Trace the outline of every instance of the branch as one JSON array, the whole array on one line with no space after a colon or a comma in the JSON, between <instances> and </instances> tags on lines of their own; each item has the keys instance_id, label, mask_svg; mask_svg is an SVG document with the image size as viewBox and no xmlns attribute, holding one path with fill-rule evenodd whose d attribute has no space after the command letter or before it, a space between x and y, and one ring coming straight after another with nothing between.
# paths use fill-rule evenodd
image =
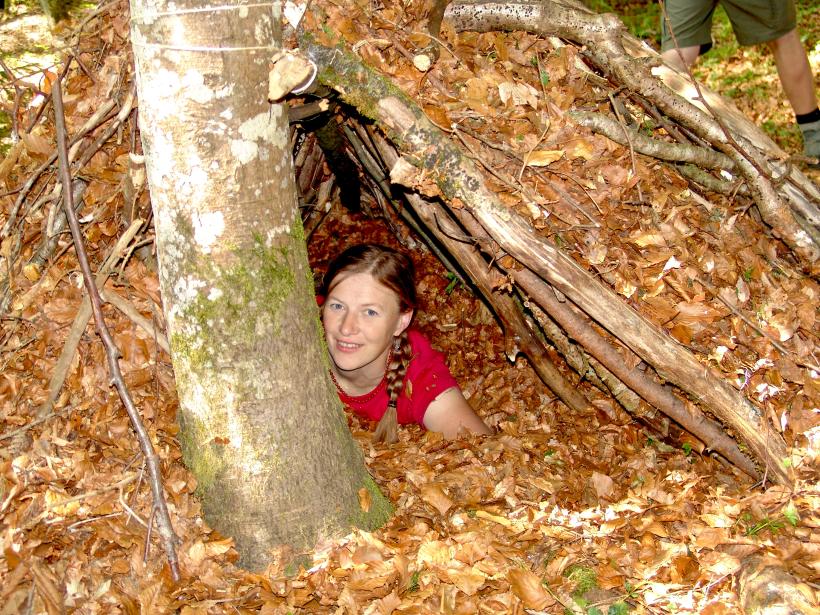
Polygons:
<instances>
[{"instance_id":1,"label":"branch","mask_svg":"<svg viewBox=\"0 0 820 615\"><path fill-rule=\"evenodd\" d=\"M176 546L179 541L173 530L163 491L159 458L156 454L147 431L128 391L120 370L118 360L120 353L105 323L101 306L101 300L89 265L80 227L72 201L71 180L61 88L61 82L58 76L52 90L57 132L57 144L60 175L63 187L64 207L71 231L84 281L90 300L97 330L106 350L109 372L127 412L137 436L148 467L153 499L153 509L157 514L157 525L174 581L179 581L180 577Z\"/></svg>"},{"instance_id":2,"label":"branch","mask_svg":"<svg viewBox=\"0 0 820 615\"><path fill-rule=\"evenodd\" d=\"M689 162L705 168L731 171L735 166L730 158L713 150L686 144L667 142L652 138L633 128L622 125L604 114L574 111L567 114L581 125L601 134L625 147L629 145L624 137L624 131L628 131L635 149L639 153L670 162Z\"/></svg>"},{"instance_id":3,"label":"branch","mask_svg":"<svg viewBox=\"0 0 820 615\"><path fill-rule=\"evenodd\" d=\"M718 424L706 418L701 411L692 406L688 407L665 387L657 383L646 374L629 367L628 362L565 303L559 302L553 291L531 272L524 270L510 272L518 284L567 331L568 335L577 341L623 382L652 405L658 408L688 431L753 478L761 476L754 465L740 450L737 445Z\"/></svg>"}]
</instances>

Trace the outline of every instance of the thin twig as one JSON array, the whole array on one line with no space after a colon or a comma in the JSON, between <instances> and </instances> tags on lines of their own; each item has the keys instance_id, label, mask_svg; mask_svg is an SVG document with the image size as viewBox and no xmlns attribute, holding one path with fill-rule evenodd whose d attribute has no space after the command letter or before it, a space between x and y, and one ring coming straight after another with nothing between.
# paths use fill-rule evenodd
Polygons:
<instances>
[{"instance_id":1,"label":"thin twig","mask_svg":"<svg viewBox=\"0 0 820 615\"><path fill-rule=\"evenodd\" d=\"M26 530L35 526L45 519L53 509L77 502L106 493L113 490L117 490L134 481L136 477L131 475L115 483L96 489L45 504L44 510L17 529L20 530Z\"/></svg>"},{"instance_id":2,"label":"thin twig","mask_svg":"<svg viewBox=\"0 0 820 615\"><path fill-rule=\"evenodd\" d=\"M632 168L633 177L635 177L637 181L636 185L638 193L639 200L644 201L637 172L637 167L635 155L635 151L631 133L627 126L622 114L619 109L614 97L610 92L609 97L616 116L621 126L624 135L628 143Z\"/></svg>"},{"instance_id":3,"label":"thin twig","mask_svg":"<svg viewBox=\"0 0 820 615\"><path fill-rule=\"evenodd\" d=\"M780 343L777 339L768 332L757 325L739 309L723 298L715 287L701 278L695 278L696 281L704 286L712 295L723 303L728 309L745 323L761 335L765 337L771 342L773 346L783 354L790 357L799 365L806 367L820 373L820 365L805 361Z\"/></svg>"},{"instance_id":4,"label":"thin twig","mask_svg":"<svg viewBox=\"0 0 820 615\"><path fill-rule=\"evenodd\" d=\"M73 207L66 132L61 90L61 82L58 77L52 89L53 102L57 132L57 144L60 175L63 187L64 204L84 281L91 303L97 330L105 348L111 378L125 407L138 438L140 446L148 467L153 497L153 508L157 513L157 523L161 541L164 547L174 581L179 581L180 575L176 547L179 541L172 527L162 484L160 464L149 435L135 406L123 378L118 361L120 353L105 323L102 312L101 301L89 264L78 219Z\"/></svg>"},{"instance_id":5,"label":"thin twig","mask_svg":"<svg viewBox=\"0 0 820 615\"><path fill-rule=\"evenodd\" d=\"M12 431L4 433L0 435L0 441L12 438L20 433L24 433L32 428L53 418L74 410L74 406L69 405L57 410L56 410L36 419L21 427Z\"/></svg>"}]
</instances>

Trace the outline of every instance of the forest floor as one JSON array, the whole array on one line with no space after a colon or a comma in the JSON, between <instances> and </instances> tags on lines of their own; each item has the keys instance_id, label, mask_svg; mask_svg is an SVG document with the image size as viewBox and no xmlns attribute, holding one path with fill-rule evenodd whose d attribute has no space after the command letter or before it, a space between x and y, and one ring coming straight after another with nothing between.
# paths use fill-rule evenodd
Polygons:
<instances>
[{"instance_id":1,"label":"forest floor","mask_svg":"<svg viewBox=\"0 0 820 615\"><path fill-rule=\"evenodd\" d=\"M417 427L403 428L397 446L373 445L369 426L350 416L350 425L376 481L397 508L394 518L376 533L356 532L316 549L309 568L291 569L279 558L257 575L237 569L232 542L207 526L195 495L196 481L183 465L175 434L177 401L169 356L158 346L157 335L108 305L105 315L123 354L122 369L161 458L174 527L181 539L182 582L173 584L155 537L144 555L150 495L142 476L138 445L105 369L105 360L92 325L83 335L53 413L36 420L82 298L75 258L67 237L41 272L19 266L38 248L50 203L27 204L2 247L5 271L12 270L12 303L4 318L0 352L0 615L23 613L307 613L703 613L717 615L739 612L738 574L747 555L765 555L804 582L807 594L816 594L820 582L819 375L804 364L816 365L818 286L797 273L745 203L714 199L706 207L676 200L687 185L669 170L639 159L637 170L653 208L626 207L628 153L612 148L606 165L579 158L573 168L599 204L606 230L589 243L573 212L556 210L555 217L576 222L560 231L577 258L600 265L600 245L611 254L599 271L621 294L750 396L789 443L798 480L794 490L755 481L710 456L702 444L671 426L666 437L629 417L616 403L579 381L593 407L586 413L571 412L545 388L524 358L506 359L503 334L487 309L422 246L414 250L421 304L416 323L445 354L469 401L496 432L495 436L446 441ZM74 130L105 101L121 95L131 77L126 4L95 19L76 45L84 66L71 72L66 96L69 130ZM121 233L125 160L138 136L132 123L91 160L83 174L91 182L85 196L84 229L95 269ZM697 69L719 91L731 94L732 77L763 68L761 95L739 96L735 103L789 152L800 152L771 65L745 51ZM318 274L343 243L370 241L399 245L385 224L335 207L309 241L310 262ZM54 149L53 123L46 119L24 140L0 165L0 222L6 224L21 186ZM160 332L163 324L157 275L133 257L116 272L107 288L120 294ZM31 23L29 9L0 18L0 57L12 70L30 74L38 82L55 60L21 56L36 39L48 50L44 31L23 40L14 24ZM780 339L789 352L780 353L703 290L663 267L671 256L702 269L699 274L740 297L740 311ZM514 52L524 36L460 37L461 63L492 71L479 57L508 53L518 77L532 80L530 61ZM526 41L557 75L549 91L556 114L585 96L566 56L550 53L530 36ZM328 7L331 29L361 36L354 5L341 1ZM411 71L378 52L371 59L417 97L424 86L405 78ZM799 1L807 20L813 65L817 68L820 12ZM24 128L39 107L27 94L17 117ZM527 146L538 137L518 123L509 136ZM508 117L483 99L468 102L500 120ZM51 190L54 174L48 169L36 184L38 196ZM2 105L12 111L15 91L4 80ZM376 39L405 36L383 24ZM415 20L410 2L402 19ZM454 70L443 55L440 70ZM15 238L23 250L12 259Z\"/></svg>"}]
</instances>

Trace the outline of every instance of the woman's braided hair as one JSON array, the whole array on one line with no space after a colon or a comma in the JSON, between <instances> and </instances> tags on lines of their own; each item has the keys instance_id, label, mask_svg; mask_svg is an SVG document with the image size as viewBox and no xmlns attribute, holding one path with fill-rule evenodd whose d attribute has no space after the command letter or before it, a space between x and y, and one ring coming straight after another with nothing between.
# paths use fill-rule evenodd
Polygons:
<instances>
[{"instance_id":1,"label":"woman's braided hair","mask_svg":"<svg viewBox=\"0 0 820 615\"><path fill-rule=\"evenodd\" d=\"M344 251L331 262L323 278L321 292L322 296L328 296L340 274L366 273L371 275L375 280L395 293L398 299L400 312L404 313L415 309L417 305L413 262L407 255L385 246L374 244L361 244L350 247ZM376 429L374 436L375 441L395 442L398 438L397 401L404 387L404 381L412 353L406 329L394 340L394 345L386 371L388 406Z\"/></svg>"}]
</instances>

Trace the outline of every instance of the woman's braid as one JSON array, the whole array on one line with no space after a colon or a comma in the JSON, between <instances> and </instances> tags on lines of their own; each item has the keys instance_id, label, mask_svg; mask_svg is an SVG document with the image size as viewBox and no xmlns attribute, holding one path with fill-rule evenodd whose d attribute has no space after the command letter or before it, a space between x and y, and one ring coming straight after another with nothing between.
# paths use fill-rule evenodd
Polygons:
<instances>
[{"instance_id":1,"label":"woman's braid","mask_svg":"<svg viewBox=\"0 0 820 615\"><path fill-rule=\"evenodd\" d=\"M412 357L412 350L406 329L396 339L397 345L392 354L390 362L386 370L386 385L388 397L388 408L379 422L373 437L374 441L384 441L389 444L398 441L397 432L398 428L397 411L398 398L404 387L407 369Z\"/></svg>"}]
</instances>

